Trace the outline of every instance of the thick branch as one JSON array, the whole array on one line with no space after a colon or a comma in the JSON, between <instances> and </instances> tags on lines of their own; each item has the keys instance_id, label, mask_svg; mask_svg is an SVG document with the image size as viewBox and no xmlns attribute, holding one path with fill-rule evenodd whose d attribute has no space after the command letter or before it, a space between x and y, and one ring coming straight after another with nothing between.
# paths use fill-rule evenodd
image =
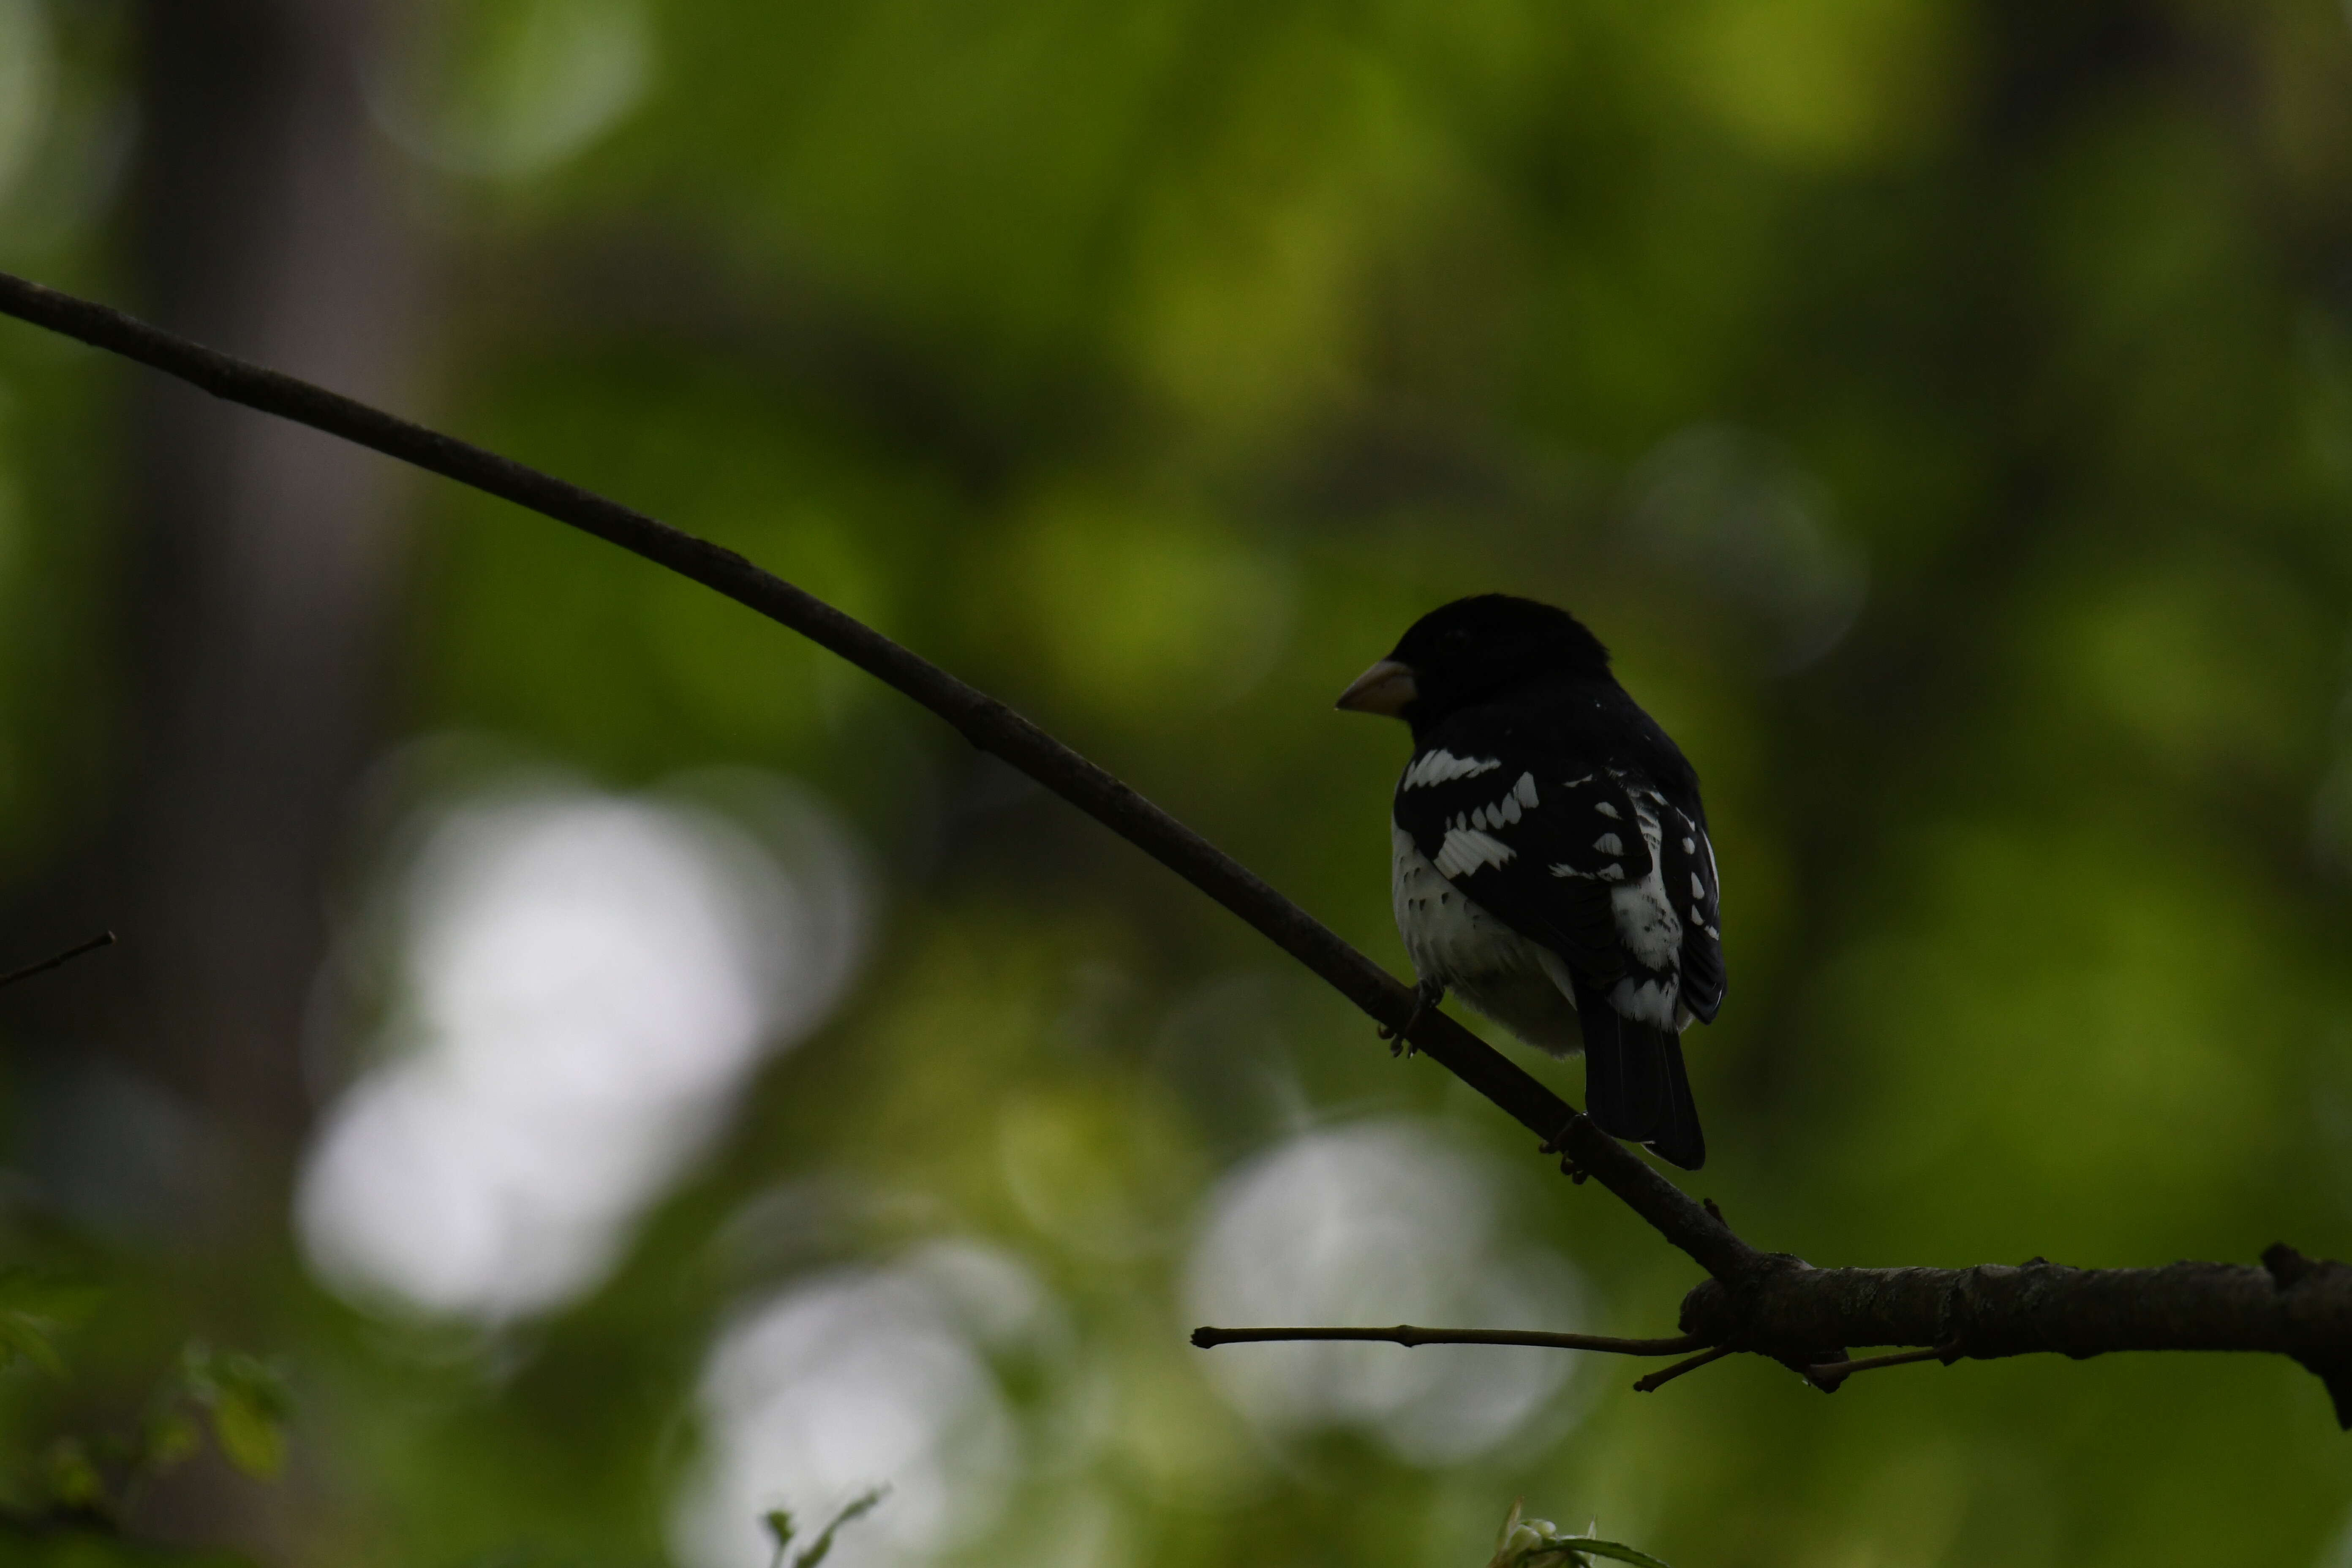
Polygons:
<instances>
[{"instance_id":1,"label":"thick branch","mask_svg":"<svg viewBox=\"0 0 2352 1568\"><path fill-rule=\"evenodd\" d=\"M1642 1340L1512 1331L1343 1328L1199 1329L1192 1340L1200 1348L1249 1342L1320 1341L1522 1345L1655 1355L1705 1352L1634 1383L1644 1393L1733 1352L1753 1352L1780 1361L1828 1393L1856 1373L1928 1360L1990 1359L2045 1352L2081 1359L2119 1351L2240 1351L2284 1354L2317 1374L2329 1390L2340 1422L2352 1428L2352 1265L2311 1260L2282 1244L2266 1251L2262 1268L2191 1261L2147 1268L2082 1269L2036 1259L2017 1267L1991 1265L1965 1268L1812 1268L1793 1259L1773 1258L1734 1286L1712 1279L1690 1291L1682 1307L1680 1338ZM1922 1345L1923 1350L1848 1360L1846 1344Z\"/></svg>"},{"instance_id":2,"label":"thick branch","mask_svg":"<svg viewBox=\"0 0 2352 1568\"><path fill-rule=\"evenodd\" d=\"M2078 1357L2120 1350L2246 1350L2288 1354L2324 1378L2347 1426L2352 1425L2352 1267L2308 1261L2283 1246L2265 1255L2266 1270L2191 1262L2147 1269L2079 1271L2038 1262L2017 1268L1815 1269L1790 1255L1759 1253L1704 1206L1460 1025L1433 1010L1419 1013L1411 1040L1600 1182L1714 1276L1685 1298L1682 1328L1710 1353L1645 1380L1654 1384L1733 1349L1768 1354L1800 1368L1843 1363L1849 1343L1957 1347L1958 1356L1980 1358L2050 1350ZM1396 1029L1415 1015L1413 994L1271 887L1141 796L1005 706L740 556L532 468L316 386L204 348L110 310L0 272L0 311L174 374L217 396L317 428L517 503L667 566L811 638L938 713L976 747L995 753L1169 867L1281 947L1381 1024ZM1405 1331L1327 1331L1330 1337L1392 1337Z\"/></svg>"},{"instance_id":3,"label":"thick branch","mask_svg":"<svg viewBox=\"0 0 2352 1568\"><path fill-rule=\"evenodd\" d=\"M1573 1333L1526 1331L1426 1329L1405 1324L1389 1328L1318 1327L1277 1327L1237 1329L1199 1328L1191 1336L1191 1343L1204 1350L1233 1343L1307 1342L1364 1342L1394 1343L1409 1347L1437 1344L1466 1344L1569 1349L1640 1356L1680 1354L1706 1347L1712 1342L1688 1335L1659 1339L1632 1339Z\"/></svg>"},{"instance_id":4,"label":"thick branch","mask_svg":"<svg viewBox=\"0 0 2352 1568\"><path fill-rule=\"evenodd\" d=\"M1707 1342L1733 1342L1801 1367L1841 1362L1844 1345L1934 1346L1956 1361L2053 1352L2078 1359L2121 1351L2239 1351L2286 1354L2323 1379L2335 1403L2339 1422L2352 1429L2352 1265L2309 1259L2281 1243L2264 1252L2262 1268L2193 1261L2141 1268L2083 1269L2036 1259L2019 1266L1983 1265L1967 1268L1813 1268L1791 1259L1757 1269L1735 1286L1712 1279L1691 1290L1682 1305L1680 1327Z\"/></svg>"}]
</instances>

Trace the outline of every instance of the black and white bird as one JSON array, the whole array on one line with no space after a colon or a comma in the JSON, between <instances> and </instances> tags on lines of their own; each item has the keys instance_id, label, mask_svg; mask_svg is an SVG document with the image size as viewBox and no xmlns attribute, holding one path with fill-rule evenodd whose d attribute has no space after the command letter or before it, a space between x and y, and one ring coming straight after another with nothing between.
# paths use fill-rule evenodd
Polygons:
<instances>
[{"instance_id":1,"label":"black and white bird","mask_svg":"<svg viewBox=\"0 0 2352 1568\"><path fill-rule=\"evenodd\" d=\"M1584 1051L1590 1114L1602 1129L1689 1170L1704 1163L1705 1145L1681 1051L1680 1033L1692 1020L1713 1021L1725 995L1717 868L1696 775L1678 748L1613 678L1606 647L1569 613L1520 597L1494 594L1454 602L1426 615L1339 698L1339 708L1397 717L1411 726L1414 750L1395 790L1392 821L1394 913L1427 1006L1451 991L1529 1043L1557 1056Z\"/></svg>"}]
</instances>

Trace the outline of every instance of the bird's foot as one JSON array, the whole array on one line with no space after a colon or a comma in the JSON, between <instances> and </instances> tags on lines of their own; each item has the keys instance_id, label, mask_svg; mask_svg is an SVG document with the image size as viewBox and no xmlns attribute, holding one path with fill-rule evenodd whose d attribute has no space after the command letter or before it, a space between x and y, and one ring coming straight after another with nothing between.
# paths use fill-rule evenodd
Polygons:
<instances>
[{"instance_id":1,"label":"bird's foot","mask_svg":"<svg viewBox=\"0 0 2352 1568\"><path fill-rule=\"evenodd\" d=\"M1391 1042L1391 1057L1409 1057L1417 1053L1409 1037L1412 1032L1420 1026L1428 1013L1442 1003L1445 987L1433 982L1423 981L1416 985L1414 1007L1402 1026L1394 1029L1384 1026L1378 1028L1378 1037Z\"/></svg>"},{"instance_id":2,"label":"bird's foot","mask_svg":"<svg viewBox=\"0 0 2352 1568\"><path fill-rule=\"evenodd\" d=\"M1560 1173L1570 1177L1574 1184L1582 1184L1589 1179L1589 1173L1575 1163L1572 1154L1567 1152L1565 1147L1569 1135L1582 1117L1580 1113L1570 1117L1552 1136L1538 1147L1538 1154L1560 1154Z\"/></svg>"}]
</instances>

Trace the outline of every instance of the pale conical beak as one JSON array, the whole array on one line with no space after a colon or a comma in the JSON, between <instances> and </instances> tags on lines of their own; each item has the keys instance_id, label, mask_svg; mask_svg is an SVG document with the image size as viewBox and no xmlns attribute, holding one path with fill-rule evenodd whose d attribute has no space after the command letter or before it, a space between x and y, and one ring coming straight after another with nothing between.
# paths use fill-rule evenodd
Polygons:
<instances>
[{"instance_id":1,"label":"pale conical beak","mask_svg":"<svg viewBox=\"0 0 2352 1568\"><path fill-rule=\"evenodd\" d=\"M1410 667L1392 659L1383 659L1371 666L1339 695L1335 707L1343 710L1395 717L1418 696L1414 672Z\"/></svg>"}]
</instances>

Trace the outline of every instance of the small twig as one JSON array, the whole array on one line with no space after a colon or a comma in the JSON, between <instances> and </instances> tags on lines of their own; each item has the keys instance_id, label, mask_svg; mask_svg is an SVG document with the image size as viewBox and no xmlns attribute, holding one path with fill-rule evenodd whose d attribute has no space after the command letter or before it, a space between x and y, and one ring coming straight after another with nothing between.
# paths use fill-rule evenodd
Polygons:
<instances>
[{"instance_id":1,"label":"small twig","mask_svg":"<svg viewBox=\"0 0 2352 1568\"><path fill-rule=\"evenodd\" d=\"M1957 1353L1957 1345L1946 1345L1814 1365L1805 1368L1806 1379L1824 1393L1833 1393L1848 1376L1859 1372L1931 1360L1950 1361Z\"/></svg>"},{"instance_id":2,"label":"small twig","mask_svg":"<svg viewBox=\"0 0 2352 1568\"><path fill-rule=\"evenodd\" d=\"M111 944L117 940L114 933L110 931L45 960L0 976L0 989L58 967L78 957Z\"/></svg>"},{"instance_id":3,"label":"small twig","mask_svg":"<svg viewBox=\"0 0 2352 1568\"><path fill-rule=\"evenodd\" d=\"M1685 1360L1639 1379L1632 1385L1636 1392L1649 1393L1677 1378L1730 1354L1737 1347L1728 1343L1717 1345Z\"/></svg>"},{"instance_id":4,"label":"small twig","mask_svg":"<svg viewBox=\"0 0 2352 1568\"><path fill-rule=\"evenodd\" d=\"M1228 1329L1203 1327L1194 1330L1191 1343L1204 1350L1230 1343L1326 1341L1390 1342L1410 1347L1434 1344L1481 1344L1580 1350L1632 1355L1668 1355L1683 1353L1707 1342L1693 1336L1647 1339L1632 1339L1574 1333L1491 1330L1446 1330L1399 1325L1392 1328L1303 1327Z\"/></svg>"}]
</instances>

